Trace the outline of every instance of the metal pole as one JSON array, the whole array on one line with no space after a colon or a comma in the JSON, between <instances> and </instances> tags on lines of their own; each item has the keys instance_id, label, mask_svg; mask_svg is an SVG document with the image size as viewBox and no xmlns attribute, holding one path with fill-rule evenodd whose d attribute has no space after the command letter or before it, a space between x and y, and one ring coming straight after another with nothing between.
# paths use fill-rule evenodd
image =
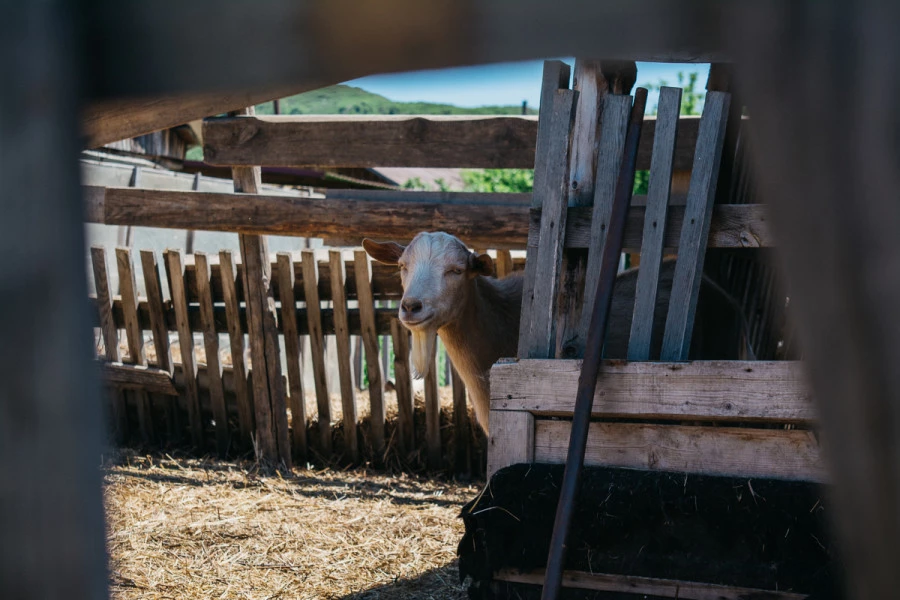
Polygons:
<instances>
[{"instance_id":1,"label":"metal pole","mask_svg":"<svg viewBox=\"0 0 900 600\"><path fill-rule=\"evenodd\" d=\"M647 98L647 89L637 88L635 95L614 201L610 217L609 232L604 244L596 293L578 386L567 458L550 547L541 600L556 600L561 586L566 549L566 541L583 466L594 393L598 377L612 294L622 248L627 214L633 190L638 145Z\"/></svg>"}]
</instances>

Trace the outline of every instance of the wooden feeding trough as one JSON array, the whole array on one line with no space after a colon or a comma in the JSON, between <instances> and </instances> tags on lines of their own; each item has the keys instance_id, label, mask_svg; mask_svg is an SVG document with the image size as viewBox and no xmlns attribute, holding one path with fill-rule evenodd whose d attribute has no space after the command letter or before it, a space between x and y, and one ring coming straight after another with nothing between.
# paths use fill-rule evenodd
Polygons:
<instances>
[{"instance_id":1,"label":"wooden feeding trough","mask_svg":"<svg viewBox=\"0 0 900 600\"><path fill-rule=\"evenodd\" d=\"M641 240L625 240L625 251L641 254L626 360L605 361L595 390L585 458L586 471L575 511L563 586L588 590L686 598L803 597L817 585L833 582L831 557L823 522L819 485L827 480L814 425L813 403L799 361L722 360L714 343L704 360L689 361L697 333L709 334L694 324L706 316L698 305L712 213L736 186L717 187L734 173L742 110L727 91L709 90L697 134L691 173L672 176L681 91L662 87L655 133ZM461 574L473 576L473 597L533 597L541 583L562 471L567 455L578 381L600 262L624 150L632 100L627 89L613 89L616 73L602 73L602 63L577 61L573 91L568 89L568 66L555 62L545 62L532 214L541 224L530 231L518 360L503 360L492 368L488 471L491 478L484 493L462 510L468 533L460 544ZM660 266L665 253L677 254L669 306L656 307ZM752 356L763 338L760 324L744 318L735 324L745 345L734 351ZM672 217L673 189L687 192L676 223ZM580 215L579 229L590 231L586 242L574 242L572 216ZM763 277L754 293L773 297L773 286ZM731 531L731 542L706 544L725 530ZM774 542L778 536L803 538L798 545ZM711 251L712 260L719 269L723 258ZM711 85L721 82L714 64Z\"/></svg>"}]
</instances>

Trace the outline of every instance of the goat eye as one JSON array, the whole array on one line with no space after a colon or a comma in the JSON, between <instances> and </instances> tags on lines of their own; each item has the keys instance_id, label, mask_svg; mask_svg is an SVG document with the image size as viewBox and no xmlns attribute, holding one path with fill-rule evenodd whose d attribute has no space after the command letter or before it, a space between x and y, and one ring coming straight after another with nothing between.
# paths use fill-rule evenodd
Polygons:
<instances>
[{"instance_id":1,"label":"goat eye","mask_svg":"<svg viewBox=\"0 0 900 600\"><path fill-rule=\"evenodd\" d=\"M447 274L460 275L463 273L463 270L458 268L452 268L447 271Z\"/></svg>"}]
</instances>

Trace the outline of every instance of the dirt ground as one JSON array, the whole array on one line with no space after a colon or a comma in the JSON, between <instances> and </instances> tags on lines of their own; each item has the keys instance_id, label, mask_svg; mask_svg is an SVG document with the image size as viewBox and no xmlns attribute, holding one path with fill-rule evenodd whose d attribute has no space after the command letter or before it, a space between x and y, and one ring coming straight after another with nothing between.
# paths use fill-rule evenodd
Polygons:
<instances>
[{"instance_id":1,"label":"dirt ground","mask_svg":"<svg viewBox=\"0 0 900 600\"><path fill-rule=\"evenodd\" d=\"M467 596L457 577L456 547L464 532L459 509L481 491L474 485L397 475L374 474L366 471L296 470L289 474L258 471L253 464L121 453L106 458L104 464L111 593L116 600L139 598L234 598L263 599L286 598L408 598L461 599Z\"/></svg>"}]
</instances>

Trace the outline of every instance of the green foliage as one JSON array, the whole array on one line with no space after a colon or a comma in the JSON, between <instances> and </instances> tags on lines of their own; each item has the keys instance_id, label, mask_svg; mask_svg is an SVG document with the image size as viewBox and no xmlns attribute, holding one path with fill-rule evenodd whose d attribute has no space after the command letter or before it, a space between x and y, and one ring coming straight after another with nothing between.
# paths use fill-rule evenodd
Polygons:
<instances>
[{"instance_id":1,"label":"green foliage","mask_svg":"<svg viewBox=\"0 0 900 600\"><path fill-rule=\"evenodd\" d=\"M344 85L337 85L285 98L280 101L281 113L286 114L441 114L447 115L462 114L494 115L499 114L521 114L521 106L491 106L472 108L457 107L452 105L424 102L394 102L380 95L368 92L360 88ZM257 114L273 114L274 104L270 102L256 106ZM528 114L538 114L534 109L528 109Z\"/></svg>"},{"instance_id":2,"label":"green foliage","mask_svg":"<svg viewBox=\"0 0 900 600\"><path fill-rule=\"evenodd\" d=\"M698 72L691 72L686 75L682 71L677 74L678 82L677 87L683 88L681 108L681 115L700 115L705 99L705 91L696 89L696 85L698 77ZM648 89L658 91L661 87L670 85L664 80L660 80L658 84L648 84ZM653 107L652 114L656 114L659 106Z\"/></svg>"},{"instance_id":3,"label":"green foliage","mask_svg":"<svg viewBox=\"0 0 900 600\"><path fill-rule=\"evenodd\" d=\"M503 193L532 192L534 182L534 171L530 169L486 169L482 170L463 170L461 175L464 182L466 191L477 192L492 192Z\"/></svg>"},{"instance_id":4,"label":"green foliage","mask_svg":"<svg viewBox=\"0 0 900 600\"><path fill-rule=\"evenodd\" d=\"M402 189L415 190L427 190L428 186L418 177L414 177L409 179L402 185Z\"/></svg>"},{"instance_id":5,"label":"green foliage","mask_svg":"<svg viewBox=\"0 0 900 600\"><path fill-rule=\"evenodd\" d=\"M633 195L646 195L648 191L649 177L649 170L639 170L635 172L635 177L633 191Z\"/></svg>"}]
</instances>

